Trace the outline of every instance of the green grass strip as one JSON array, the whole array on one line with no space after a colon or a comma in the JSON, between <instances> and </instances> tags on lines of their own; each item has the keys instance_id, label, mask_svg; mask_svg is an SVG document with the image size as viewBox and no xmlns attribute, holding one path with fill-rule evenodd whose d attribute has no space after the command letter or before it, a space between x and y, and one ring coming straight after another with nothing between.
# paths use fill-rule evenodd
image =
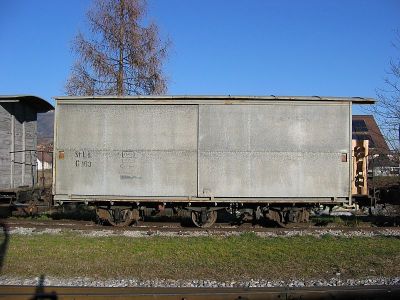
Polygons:
<instances>
[{"instance_id":1,"label":"green grass strip","mask_svg":"<svg viewBox=\"0 0 400 300\"><path fill-rule=\"evenodd\" d=\"M231 280L263 279L278 280L322 278L330 278L339 272L342 278L363 278L371 276L383 276L387 277L400 275L400 239L393 237L365 237L343 238L328 236L320 238L306 236L302 237L262 238L250 233L239 236L221 237L157 237L141 238L111 237L89 238L76 234L67 233L58 235L35 235L31 236L11 235L1 275L22 276L37 276L41 275L63 277L85 276L95 278L127 278L132 277L140 279L206 279L222 281Z\"/></svg>"}]
</instances>

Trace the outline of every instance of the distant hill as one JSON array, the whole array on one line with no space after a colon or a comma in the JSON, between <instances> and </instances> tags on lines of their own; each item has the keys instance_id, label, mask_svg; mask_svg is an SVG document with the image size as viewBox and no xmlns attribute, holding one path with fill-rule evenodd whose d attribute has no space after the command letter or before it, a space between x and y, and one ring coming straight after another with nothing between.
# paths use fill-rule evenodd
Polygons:
<instances>
[{"instance_id":1,"label":"distant hill","mask_svg":"<svg viewBox=\"0 0 400 300\"><path fill-rule=\"evenodd\" d=\"M38 114L37 119L37 126L38 140L38 144L47 144L51 142L53 142L53 137L54 115L54 111L50 111L46 113L42 113Z\"/></svg>"}]
</instances>

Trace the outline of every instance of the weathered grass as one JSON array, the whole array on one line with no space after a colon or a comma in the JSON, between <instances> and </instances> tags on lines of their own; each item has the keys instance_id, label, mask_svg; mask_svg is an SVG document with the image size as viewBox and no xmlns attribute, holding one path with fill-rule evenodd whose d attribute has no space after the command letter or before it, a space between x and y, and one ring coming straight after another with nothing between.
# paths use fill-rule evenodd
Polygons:
<instances>
[{"instance_id":1,"label":"weathered grass","mask_svg":"<svg viewBox=\"0 0 400 300\"><path fill-rule=\"evenodd\" d=\"M138 238L116 237L89 238L70 233L59 235L11 236L2 273L15 276L37 276L43 274L48 276L69 277L84 276L96 278L116 278L133 277L141 279L202 279L221 280L271 279L280 280L298 278L306 279L315 278L330 278L339 272L342 278L356 278L372 276L400 276L400 239L391 237L374 237L338 238L330 236L321 237L261 238L253 234L244 234L240 236L222 237L183 237L176 238L160 237Z\"/></svg>"}]
</instances>

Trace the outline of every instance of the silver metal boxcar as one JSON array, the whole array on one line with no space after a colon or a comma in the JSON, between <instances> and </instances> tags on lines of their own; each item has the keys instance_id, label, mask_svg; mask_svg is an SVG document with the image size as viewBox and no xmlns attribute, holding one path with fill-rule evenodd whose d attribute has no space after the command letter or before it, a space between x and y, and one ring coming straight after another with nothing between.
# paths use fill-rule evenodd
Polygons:
<instances>
[{"instance_id":1,"label":"silver metal boxcar","mask_svg":"<svg viewBox=\"0 0 400 300\"><path fill-rule=\"evenodd\" d=\"M331 97L283 97L269 96L261 97L239 96L131 96L127 97L105 96L101 97L56 97L55 132L55 153L53 190L55 202L72 201L121 201L200 202L205 201L255 203L347 203L351 201L352 162L351 123L351 103L366 104L373 103L374 99Z\"/></svg>"}]
</instances>

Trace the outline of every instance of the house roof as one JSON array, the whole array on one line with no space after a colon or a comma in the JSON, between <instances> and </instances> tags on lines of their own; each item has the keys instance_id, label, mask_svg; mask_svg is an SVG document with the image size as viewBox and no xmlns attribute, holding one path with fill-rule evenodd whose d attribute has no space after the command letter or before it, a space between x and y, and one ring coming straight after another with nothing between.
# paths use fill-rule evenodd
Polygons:
<instances>
[{"instance_id":1,"label":"house roof","mask_svg":"<svg viewBox=\"0 0 400 300\"><path fill-rule=\"evenodd\" d=\"M30 106L34 108L38 113L43 113L54 109L53 105L52 105L45 100L39 97L31 95L0 95L0 103L20 102Z\"/></svg>"},{"instance_id":2,"label":"house roof","mask_svg":"<svg viewBox=\"0 0 400 300\"><path fill-rule=\"evenodd\" d=\"M362 139L366 139L370 141L369 148L374 149L380 152L388 153L390 150L385 139L384 138L373 116L371 115L352 115L352 128L353 138L358 140Z\"/></svg>"}]
</instances>

